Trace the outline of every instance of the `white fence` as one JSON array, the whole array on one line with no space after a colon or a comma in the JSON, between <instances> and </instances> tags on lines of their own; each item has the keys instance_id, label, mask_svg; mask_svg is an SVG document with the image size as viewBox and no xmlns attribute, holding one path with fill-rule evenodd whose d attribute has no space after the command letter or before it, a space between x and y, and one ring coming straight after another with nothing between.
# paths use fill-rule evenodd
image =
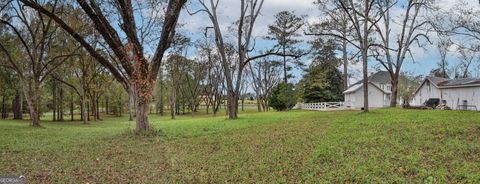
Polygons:
<instances>
[{"instance_id":1,"label":"white fence","mask_svg":"<svg viewBox=\"0 0 480 184\"><path fill-rule=\"evenodd\" d=\"M299 104L301 108L301 109L308 110L317 110L322 111L337 110L341 110L350 109L350 106L346 104L348 103L342 102L323 102L319 103L309 103Z\"/></svg>"}]
</instances>

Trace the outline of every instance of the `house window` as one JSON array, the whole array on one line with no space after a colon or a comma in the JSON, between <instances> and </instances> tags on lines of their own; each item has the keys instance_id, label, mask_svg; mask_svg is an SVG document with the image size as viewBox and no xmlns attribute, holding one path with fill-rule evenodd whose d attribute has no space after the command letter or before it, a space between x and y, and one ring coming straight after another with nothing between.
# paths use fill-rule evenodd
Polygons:
<instances>
[{"instance_id":1,"label":"house window","mask_svg":"<svg viewBox=\"0 0 480 184\"><path fill-rule=\"evenodd\" d=\"M391 86L387 86L387 91L391 91Z\"/></svg>"}]
</instances>

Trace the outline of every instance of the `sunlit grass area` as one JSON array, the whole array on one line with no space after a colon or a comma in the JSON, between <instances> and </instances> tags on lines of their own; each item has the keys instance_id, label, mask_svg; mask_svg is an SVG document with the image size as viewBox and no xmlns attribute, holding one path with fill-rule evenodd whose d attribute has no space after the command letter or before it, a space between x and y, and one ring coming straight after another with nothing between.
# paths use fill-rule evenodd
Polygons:
<instances>
[{"instance_id":1,"label":"sunlit grass area","mask_svg":"<svg viewBox=\"0 0 480 184\"><path fill-rule=\"evenodd\" d=\"M79 122L42 122L42 128L35 128L28 126L28 121L0 121L0 175L23 175L33 183L200 183L223 183L227 182L242 183L292 183L296 182L311 183L430 183L480 182L480 114L476 112L458 111L424 111L393 109L379 109L366 114L355 111L320 112L314 111L300 111L256 113L253 109L249 109L236 120L227 120L222 112L215 117L201 113L179 116L174 121L165 116L153 115L149 116L152 126L161 131L158 136L133 136L130 132L136 124L128 121L128 117L112 117L104 116L103 120L84 125Z\"/></svg>"}]
</instances>

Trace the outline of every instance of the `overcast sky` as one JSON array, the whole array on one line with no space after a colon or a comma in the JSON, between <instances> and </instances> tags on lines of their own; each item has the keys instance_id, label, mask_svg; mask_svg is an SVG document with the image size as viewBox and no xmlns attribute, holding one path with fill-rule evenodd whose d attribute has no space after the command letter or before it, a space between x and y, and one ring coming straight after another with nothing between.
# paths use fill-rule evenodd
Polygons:
<instances>
[{"instance_id":1,"label":"overcast sky","mask_svg":"<svg viewBox=\"0 0 480 184\"><path fill-rule=\"evenodd\" d=\"M318 20L320 12L313 3L313 0L265 0L261 15L258 19L255 26L254 31L255 36L259 38L266 35L268 25L274 23L274 15L279 12L284 10L293 11L298 15L306 15L309 21L313 21ZM439 59L438 51L435 44L422 48L412 48L415 60L415 62L410 58L408 58L402 71L406 71L421 75L427 75ZM210 20L203 14L199 14L192 16L184 11L179 21L183 25L181 29L195 40L201 37L198 35L203 35L203 31L206 26L211 26ZM239 13L239 8L240 4L238 0L220 0L219 11L220 23L225 29L238 19ZM458 6L459 0L436 0L436 3L441 9L448 10ZM199 10L195 0L191 0L187 6L189 11L192 12ZM464 0L467 6L479 9L478 1L474 0ZM372 59L369 66L371 71L375 71L380 66ZM272 45L268 42L259 42L256 48L263 49ZM359 74L361 66L359 64L351 67L353 72ZM454 52L449 58L450 62L454 62L458 59ZM401 7L397 7L393 12L397 12L397 17L401 17ZM301 71L294 71L297 79L302 75ZM433 32L430 37L434 43L437 39ZM304 58L305 63L309 63L309 57ZM304 36L303 39L307 40L311 37Z\"/></svg>"}]
</instances>

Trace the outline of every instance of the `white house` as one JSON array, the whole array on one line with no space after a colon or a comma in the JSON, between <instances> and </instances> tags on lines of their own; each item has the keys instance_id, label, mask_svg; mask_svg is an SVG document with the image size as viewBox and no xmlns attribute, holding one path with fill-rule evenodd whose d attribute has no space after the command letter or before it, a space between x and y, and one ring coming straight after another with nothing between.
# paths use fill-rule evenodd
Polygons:
<instances>
[{"instance_id":1,"label":"white house","mask_svg":"<svg viewBox=\"0 0 480 184\"><path fill-rule=\"evenodd\" d=\"M391 78L388 72L384 71L380 71L373 74L368 78L369 82L368 90L369 108L375 108L388 107L390 102L391 90ZM364 102L363 81L358 81L358 82L350 86L347 90L343 92L345 100L345 105L352 108L361 108L364 106Z\"/></svg>"},{"instance_id":2,"label":"white house","mask_svg":"<svg viewBox=\"0 0 480 184\"><path fill-rule=\"evenodd\" d=\"M426 101L430 99L439 99L441 104L442 102L453 109L457 109L466 110L466 109L475 110L480 107L480 79L476 79L472 78L468 79L450 79L434 77L426 77L422 84L420 85L414 93L414 96L411 103L413 105L422 105Z\"/></svg>"}]
</instances>

